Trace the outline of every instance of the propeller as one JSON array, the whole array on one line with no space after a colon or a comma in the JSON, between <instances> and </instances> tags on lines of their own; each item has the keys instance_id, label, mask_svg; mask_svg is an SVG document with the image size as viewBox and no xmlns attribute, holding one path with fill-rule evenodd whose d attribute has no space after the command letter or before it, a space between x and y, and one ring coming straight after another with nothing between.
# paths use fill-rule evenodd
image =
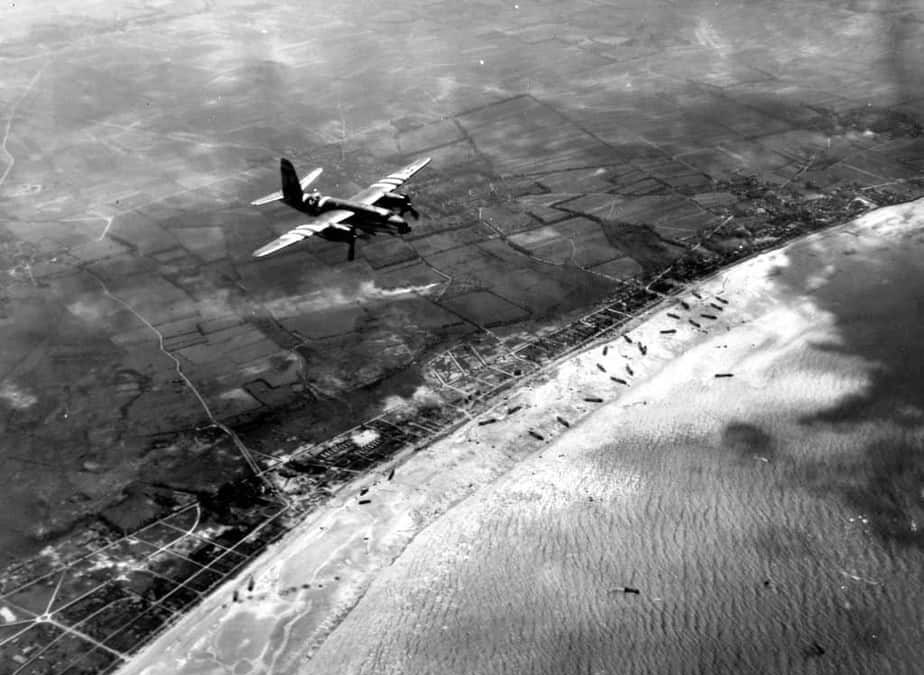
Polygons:
<instances>
[{"instance_id":1,"label":"propeller","mask_svg":"<svg viewBox=\"0 0 924 675\"><path fill-rule=\"evenodd\" d=\"M400 207L399 215L403 217L405 213L409 213L416 220L418 220L420 216L419 212L415 209L411 201L410 196L404 195L404 199Z\"/></svg>"}]
</instances>

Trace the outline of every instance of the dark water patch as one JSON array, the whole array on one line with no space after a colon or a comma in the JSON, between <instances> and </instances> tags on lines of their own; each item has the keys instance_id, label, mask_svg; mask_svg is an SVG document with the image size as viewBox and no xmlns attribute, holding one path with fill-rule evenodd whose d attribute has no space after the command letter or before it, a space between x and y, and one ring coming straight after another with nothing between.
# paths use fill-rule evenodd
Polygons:
<instances>
[{"instance_id":1,"label":"dark water patch","mask_svg":"<svg viewBox=\"0 0 924 675\"><path fill-rule=\"evenodd\" d=\"M848 483L841 489L845 500L869 521L870 525L880 538L902 545L924 548L924 464L921 444L901 441L878 441L867 446L858 474L865 477L861 483Z\"/></svg>"},{"instance_id":2,"label":"dark water patch","mask_svg":"<svg viewBox=\"0 0 924 675\"><path fill-rule=\"evenodd\" d=\"M774 459L776 450L772 437L757 426L744 422L733 422L727 425L722 435L722 446L742 458L751 460L757 457L762 457L768 459Z\"/></svg>"},{"instance_id":3,"label":"dark water patch","mask_svg":"<svg viewBox=\"0 0 924 675\"><path fill-rule=\"evenodd\" d=\"M800 424L851 433L861 423L876 422L887 424L895 432L866 441L856 458L843 456L836 462L807 462L796 467L793 477L815 491L837 494L847 505L869 519L869 525L881 541L924 549L924 448L919 438L924 429L924 352L920 348L920 333L924 323L924 267L919 252L905 246L893 246L884 244L867 253L833 260L838 270L825 284L811 292L811 300L834 317L837 339L812 345L816 351L860 359L869 366L865 369L869 384L824 410L802 416ZM792 263L775 278L779 287L798 296L804 295L810 277L818 270L818 262L808 259L806 246L800 246L787 253Z\"/></svg>"},{"instance_id":4,"label":"dark water patch","mask_svg":"<svg viewBox=\"0 0 924 675\"><path fill-rule=\"evenodd\" d=\"M769 524L761 526L757 526L747 540L760 555L761 559L768 563L790 560L796 558L814 558L818 553L818 545L810 533L787 525Z\"/></svg>"},{"instance_id":5,"label":"dark water patch","mask_svg":"<svg viewBox=\"0 0 924 675\"><path fill-rule=\"evenodd\" d=\"M842 610L846 616L847 631L850 642L866 651L876 653L884 653L890 642L890 638L886 624L879 612L860 607L849 607Z\"/></svg>"}]
</instances>

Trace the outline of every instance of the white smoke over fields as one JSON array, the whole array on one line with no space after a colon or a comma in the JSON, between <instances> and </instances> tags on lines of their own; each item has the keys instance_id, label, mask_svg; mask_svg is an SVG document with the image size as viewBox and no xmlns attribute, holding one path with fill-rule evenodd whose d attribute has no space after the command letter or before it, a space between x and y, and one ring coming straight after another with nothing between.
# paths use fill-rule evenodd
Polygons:
<instances>
[{"instance_id":1,"label":"white smoke over fields","mask_svg":"<svg viewBox=\"0 0 924 675\"><path fill-rule=\"evenodd\" d=\"M36 396L20 388L12 382L7 381L0 384L0 400L4 401L14 409L21 410L29 408L39 401Z\"/></svg>"},{"instance_id":2,"label":"white smoke over fields","mask_svg":"<svg viewBox=\"0 0 924 675\"><path fill-rule=\"evenodd\" d=\"M362 447L370 445L379 439L380 436L378 432L372 429L365 429L351 435L351 439L357 446Z\"/></svg>"},{"instance_id":3,"label":"white smoke over fields","mask_svg":"<svg viewBox=\"0 0 924 675\"><path fill-rule=\"evenodd\" d=\"M404 397L395 395L387 397L384 403L384 409L388 410L394 408L409 406L416 408L445 405L444 401L428 386L422 385L416 388L413 394L409 397Z\"/></svg>"},{"instance_id":4,"label":"white smoke over fields","mask_svg":"<svg viewBox=\"0 0 924 675\"><path fill-rule=\"evenodd\" d=\"M67 306L68 311L76 317L89 323L94 323L108 316L112 311L111 303L106 299L82 297Z\"/></svg>"},{"instance_id":5,"label":"white smoke over fields","mask_svg":"<svg viewBox=\"0 0 924 675\"><path fill-rule=\"evenodd\" d=\"M361 304L394 299L415 294L425 294L440 285L438 282L417 286L398 287L393 289L381 288L373 281L362 281L355 288L333 287L323 288L302 296L289 296L269 301L264 305L276 318L285 318L313 312L342 308L355 303Z\"/></svg>"}]
</instances>

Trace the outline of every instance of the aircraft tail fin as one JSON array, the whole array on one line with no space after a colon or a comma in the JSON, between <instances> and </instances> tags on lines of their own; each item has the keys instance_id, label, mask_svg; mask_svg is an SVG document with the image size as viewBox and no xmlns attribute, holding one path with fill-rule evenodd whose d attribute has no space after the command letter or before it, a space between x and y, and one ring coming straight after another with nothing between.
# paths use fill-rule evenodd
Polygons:
<instances>
[{"instance_id":1,"label":"aircraft tail fin","mask_svg":"<svg viewBox=\"0 0 924 675\"><path fill-rule=\"evenodd\" d=\"M293 206L301 207L303 199L303 190L296 172L295 168L289 160L282 158L280 161L280 167L283 197L283 201Z\"/></svg>"}]
</instances>

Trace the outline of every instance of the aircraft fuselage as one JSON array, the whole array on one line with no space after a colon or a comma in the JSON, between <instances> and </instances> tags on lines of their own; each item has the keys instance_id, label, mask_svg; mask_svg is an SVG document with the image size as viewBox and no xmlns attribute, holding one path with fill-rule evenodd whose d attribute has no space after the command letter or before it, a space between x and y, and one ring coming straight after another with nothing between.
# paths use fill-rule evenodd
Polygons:
<instances>
[{"instance_id":1,"label":"aircraft fuselage","mask_svg":"<svg viewBox=\"0 0 924 675\"><path fill-rule=\"evenodd\" d=\"M328 196L306 195L300 210L313 216L318 216L328 211L341 209L350 211L355 215L349 220L361 228L365 224L372 224L376 230L382 230L392 234L405 234L411 231L406 220L401 216L388 209L351 200Z\"/></svg>"}]
</instances>

